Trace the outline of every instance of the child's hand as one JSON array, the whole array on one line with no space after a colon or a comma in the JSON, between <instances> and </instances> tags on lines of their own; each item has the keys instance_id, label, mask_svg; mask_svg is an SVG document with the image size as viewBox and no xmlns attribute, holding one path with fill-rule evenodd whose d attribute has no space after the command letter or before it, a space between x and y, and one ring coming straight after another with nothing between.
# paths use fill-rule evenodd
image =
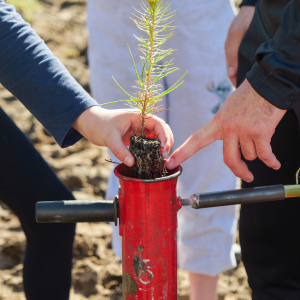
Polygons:
<instances>
[{"instance_id":1,"label":"child's hand","mask_svg":"<svg viewBox=\"0 0 300 300\"><path fill-rule=\"evenodd\" d=\"M128 109L108 110L95 106L88 109L80 115L72 126L92 143L98 146L105 146L109 148L117 158L128 166L133 166L134 162L134 158L126 146L130 146L130 136L136 134L134 133L140 134L141 128L140 118L137 112ZM161 119L155 116L147 119L145 126L145 135L152 134L158 137L161 142L163 158L165 158L173 145L173 135L169 126Z\"/></svg>"}]
</instances>

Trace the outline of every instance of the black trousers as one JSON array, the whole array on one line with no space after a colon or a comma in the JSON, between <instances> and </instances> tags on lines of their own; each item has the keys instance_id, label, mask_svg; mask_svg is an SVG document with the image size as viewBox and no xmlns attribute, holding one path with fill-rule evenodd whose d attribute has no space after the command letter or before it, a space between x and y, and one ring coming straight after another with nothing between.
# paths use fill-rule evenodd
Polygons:
<instances>
[{"instance_id":1,"label":"black trousers","mask_svg":"<svg viewBox=\"0 0 300 300\"><path fill-rule=\"evenodd\" d=\"M25 295L28 300L65 300L69 299L69 291L71 283L72 249L75 230L75 224L38 224L35 220L35 205L37 201L65 200L74 199L72 195L58 179L35 149L20 130L18 129L9 117L0 108L0 199L18 216L27 239L23 273Z\"/></svg>"},{"instance_id":2,"label":"black trousers","mask_svg":"<svg viewBox=\"0 0 300 300\"><path fill-rule=\"evenodd\" d=\"M248 276L249 284L252 290L252 300L300 300L300 198L293 198L288 200L263 203L242 205L240 219L240 238L243 259ZM300 166L300 137L298 121L294 111L289 110L279 124L272 139L271 144L274 153L283 166L277 171L271 169L258 159L251 161L244 160L253 173L255 178L252 183L242 182L242 188L282 184L295 184L296 173ZM242 83L247 73L255 61L255 52L258 46L266 40L266 35L262 30L255 15L250 27L241 44L239 54L238 84Z\"/></svg>"}]
</instances>

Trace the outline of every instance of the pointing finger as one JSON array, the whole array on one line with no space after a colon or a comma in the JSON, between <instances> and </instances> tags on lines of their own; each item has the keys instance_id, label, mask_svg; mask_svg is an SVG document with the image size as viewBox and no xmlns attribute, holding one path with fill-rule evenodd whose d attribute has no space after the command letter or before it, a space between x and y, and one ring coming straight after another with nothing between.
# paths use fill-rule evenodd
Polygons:
<instances>
[{"instance_id":1,"label":"pointing finger","mask_svg":"<svg viewBox=\"0 0 300 300\"><path fill-rule=\"evenodd\" d=\"M210 144L219 138L219 129L214 119L213 119L206 124L196 132L182 145L174 152L166 163L166 167L169 169L173 169L186 160L198 151L203 148Z\"/></svg>"}]
</instances>

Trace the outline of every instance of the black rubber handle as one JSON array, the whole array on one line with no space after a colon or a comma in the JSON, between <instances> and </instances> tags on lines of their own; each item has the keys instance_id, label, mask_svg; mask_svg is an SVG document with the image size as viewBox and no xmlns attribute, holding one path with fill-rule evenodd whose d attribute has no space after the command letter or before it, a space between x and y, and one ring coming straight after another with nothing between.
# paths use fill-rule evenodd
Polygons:
<instances>
[{"instance_id":1,"label":"black rubber handle","mask_svg":"<svg viewBox=\"0 0 300 300\"><path fill-rule=\"evenodd\" d=\"M276 186L271 186L252 188L243 189L226 191L219 192L215 192L199 194L195 194L191 197L192 201L192 207L196 209L212 207L239 204L245 204L261 202L273 201L280 200L284 200L286 196L285 194L285 190L283 185L274 185Z\"/></svg>"},{"instance_id":2,"label":"black rubber handle","mask_svg":"<svg viewBox=\"0 0 300 300\"><path fill-rule=\"evenodd\" d=\"M36 205L36 221L39 223L66 223L89 222L114 222L117 226L117 208L118 202L117 196L115 200L99 201L81 201L77 200L65 201L56 201L38 202Z\"/></svg>"}]
</instances>

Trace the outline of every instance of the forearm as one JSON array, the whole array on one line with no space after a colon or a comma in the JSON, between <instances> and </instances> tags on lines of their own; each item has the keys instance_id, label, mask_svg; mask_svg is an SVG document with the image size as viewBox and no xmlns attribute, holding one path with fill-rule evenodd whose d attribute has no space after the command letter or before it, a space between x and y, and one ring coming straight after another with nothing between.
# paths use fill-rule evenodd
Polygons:
<instances>
[{"instance_id":1,"label":"forearm","mask_svg":"<svg viewBox=\"0 0 300 300\"><path fill-rule=\"evenodd\" d=\"M82 137L72 126L76 119L88 108L97 104L72 77L62 64L53 55L46 45L37 35L31 27L16 13L11 5L7 5L3 0L0 0L0 82L5 87L21 101L54 137L61 146L65 147L73 144Z\"/></svg>"},{"instance_id":2,"label":"forearm","mask_svg":"<svg viewBox=\"0 0 300 300\"><path fill-rule=\"evenodd\" d=\"M256 91L256 92L275 106L284 110L292 108L295 102L299 101L300 93L299 79L300 77L300 54L299 50L300 46L300 2L297 0L292 0L283 12L282 17L281 25L272 39L266 42L259 47L256 54L257 63L253 67L251 71L246 75L249 82Z\"/></svg>"}]
</instances>

